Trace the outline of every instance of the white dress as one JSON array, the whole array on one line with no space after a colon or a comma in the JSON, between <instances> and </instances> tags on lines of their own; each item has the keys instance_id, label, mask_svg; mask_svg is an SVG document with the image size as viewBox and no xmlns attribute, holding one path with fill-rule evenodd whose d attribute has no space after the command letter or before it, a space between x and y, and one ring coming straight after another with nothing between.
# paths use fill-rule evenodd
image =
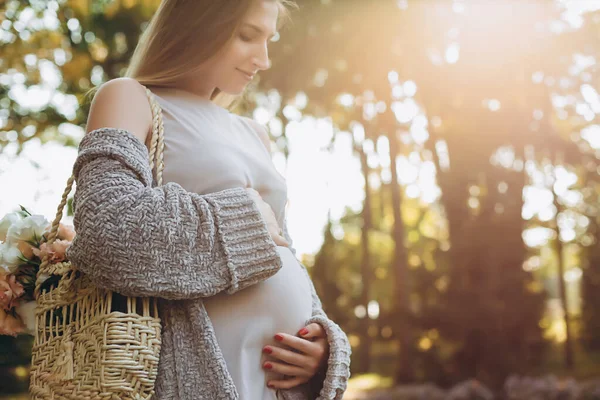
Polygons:
<instances>
[{"instance_id":1,"label":"white dress","mask_svg":"<svg viewBox=\"0 0 600 400\"><path fill-rule=\"evenodd\" d=\"M177 182L187 191L205 194L236 187L251 187L258 191L262 197L272 208L281 226L285 217L285 206L287 202L287 191L285 179L275 168L268 152L260 138L248 121L204 98L182 90L169 88L154 88L152 91L163 110L165 137L163 182ZM261 352L265 345L283 347L273 338L279 332L295 335L312 315L312 301L308 279L297 260L288 247L277 246L282 262L282 269L269 279L231 295L222 293L202 300L213 325L219 345L241 400L273 400L278 398L277 391L267 387L267 380L282 378L278 375L261 367L265 362L274 358Z\"/></svg>"}]
</instances>

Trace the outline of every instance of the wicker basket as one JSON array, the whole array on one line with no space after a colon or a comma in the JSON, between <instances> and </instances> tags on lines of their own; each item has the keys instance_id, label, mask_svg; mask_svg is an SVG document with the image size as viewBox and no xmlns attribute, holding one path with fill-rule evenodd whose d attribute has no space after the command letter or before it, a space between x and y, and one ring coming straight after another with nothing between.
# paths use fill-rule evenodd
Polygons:
<instances>
[{"instance_id":1,"label":"wicker basket","mask_svg":"<svg viewBox=\"0 0 600 400\"><path fill-rule=\"evenodd\" d=\"M161 338L161 328L156 299L128 297L94 286L87 276L69 262L49 264L45 256L37 274L51 274L56 282L50 289L37 286L35 295L37 300L35 338L32 353L30 393L32 399L71 399L76 400L99 399L129 399L136 400L149 399L153 396L158 367ZM156 183L162 185L164 137L161 109L150 91L146 87L146 93L152 107L153 125L149 161L153 172L156 159ZM64 207L73 184L74 176L70 176L48 238L48 243L52 244L55 240Z\"/></svg>"}]
</instances>

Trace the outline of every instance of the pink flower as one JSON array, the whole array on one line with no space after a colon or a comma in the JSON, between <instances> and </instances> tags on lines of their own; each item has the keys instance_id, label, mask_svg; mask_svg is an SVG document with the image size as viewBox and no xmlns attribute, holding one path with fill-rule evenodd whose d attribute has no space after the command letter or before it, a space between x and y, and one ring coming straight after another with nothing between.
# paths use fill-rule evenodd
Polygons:
<instances>
[{"instance_id":1,"label":"pink flower","mask_svg":"<svg viewBox=\"0 0 600 400\"><path fill-rule=\"evenodd\" d=\"M16 282L16 278L14 274L9 274L4 270L0 268L0 308L4 310L9 310L15 306L17 301L19 297L23 295L24 291L23 287L20 283Z\"/></svg>"},{"instance_id":2,"label":"pink flower","mask_svg":"<svg viewBox=\"0 0 600 400\"><path fill-rule=\"evenodd\" d=\"M23 240L19 240L17 243L17 247L18 249L22 254L25 258L30 259L34 256L34 252L33 251L34 248L35 247Z\"/></svg>"},{"instance_id":3,"label":"pink flower","mask_svg":"<svg viewBox=\"0 0 600 400\"><path fill-rule=\"evenodd\" d=\"M38 256L42 261L47 254L48 256L48 260L51 264L60 262L65 261L66 257L65 253L71 242L66 240L57 240L50 246L48 246L48 243L43 243L39 249L33 249L33 253Z\"/></svg>"},{"instance_id":4,"label":"pink flower","mask_svg":"<svg viewBox=\"0 0 600 400\"><path fill-rule=\"evenodd\" d=\"M66 251L69 246L70 246L71 242L67 240L56 240L53 244L54 258L58 261L56 262L64 261L66 258Z\"/></svg>"},{"instance_id":5,"label":"pink flower","mask_svg":"<svg viewBox=\"0 0 600 400\"><path fill-rule=\"evenodd\" d=\"M72 242L75 236L75 232L73 227L71 225L67 225L62 223L59 223L59 227L57 233L56 239L59 240L65 240L71 242ZM52 225L50 225L45 229L44 233L46 237L48 237L51 231L52 227Z\"/></svg>"},{"instance_id":6,"label":"pink flower","mask_svg":"<svg viewBox=\"0 0 600 400\"><path fill-rule=\"evenodd\" d=\"M57 238L63 240L67 241L72 242L75 236L75 232L73 227L69 225L65 225L61 223L60 222L57 237Z\"/></svg>"},{"instance_id":7,"label":"pink flower","mask_svg":"<svg viewBox=\"0 0 600 400\"><path fill-rule=\"evenodd\" d=\"M21 320L6 312L4 309L0 308L0 335L8 335L15 336L23 331L24 326Z\"/></svg>"}]
</instances>

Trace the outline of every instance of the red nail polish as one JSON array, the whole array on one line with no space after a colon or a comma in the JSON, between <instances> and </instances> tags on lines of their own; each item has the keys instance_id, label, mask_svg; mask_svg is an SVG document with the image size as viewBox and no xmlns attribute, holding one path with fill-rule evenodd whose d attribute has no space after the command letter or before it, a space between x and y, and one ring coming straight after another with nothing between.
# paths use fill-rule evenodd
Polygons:
<instances>
[{"instance_id":1,"label":"red nail polish","mask_svg":"<svg viewBox=\"0 0 600 400\"><path fill-rule=\"evenodd\" d=\"M270 383L269 382L267 386L270 388L274 388L274 385Z\"/></svg>"},{"instance_id":2,"label":"red nail polish","mask_svg":"<svg viewBox=\"0 0 600 400\"><path fill-rule=\"evenodd\" d=\"M265 369L272 369L272 364L268 363L265 363L264 366Z\"/></svg>"},{"instance_id":3,"label":"red nail polish","mask_svg":"<svg viewBox=\"0 0 600 400\"><path fill-rule=\"evenodd\" d=\"M309 332L308 329L304 328L300 330L299 333L299 334L303 336L307 334Z\"/></svg>"},{"instance_id":4,"label":"red nail polish","mask_svg":"<svg viewBox=\"0 0 600 400\"><path fill-rule=\"evenodd\" d=\"M265 347L263 350L264 353L270 354L272 353L272 349L268 347Z\"/></svg>"},{"instance_id":5,"label":"red nail polish","mask_svg":"<svg viewBox=\"0 0 600 400\"><path fill-rule=\"evenodd\" d=\"M283 336L278 334L277 333L274 337L276 340L281 341L283 340Z\"/></svg>"}]
</instances>

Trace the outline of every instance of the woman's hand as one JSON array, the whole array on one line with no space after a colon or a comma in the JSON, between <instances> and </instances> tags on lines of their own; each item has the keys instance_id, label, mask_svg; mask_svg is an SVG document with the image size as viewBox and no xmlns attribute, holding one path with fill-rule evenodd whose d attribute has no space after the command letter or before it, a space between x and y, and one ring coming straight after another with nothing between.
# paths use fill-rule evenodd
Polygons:
<instances>
[{"instance_id":1,"label":"woman's hand","mask_svg":"<svg viewBox=\"0 0 600 400\"><path fill-rule=\"evenodd\" d=\"M326 369L327 362L329 355L329 346L326 333L322 326L317 323L312 323L299 331L300 338L298 337L283 333L279 333L275 335L275 339L284 345L284 347L270 346L264 346L263 352L280 361L268 361L263 364L263 368L274 372L289 376L289 378L284 380L272 380L267 383L269 387L280 389L288 389L307 382L316 374L322 372Z\"/></svg>"},{"instance_id":2,"label":"woman's hand","mask_svg":"<svg viewBox=\"0 0 600 400\"><path fill-rule=\"evenodd\" d=\"M247 187L246 190L249 195L253 199L262 215L262 216L265 221L270 234L272 238L276 245L288 247L290 245L283 236L283 232L278 223L275 215L270 205L264 201L258 192L254 188Z\"/></svg>"}]
</instances>

